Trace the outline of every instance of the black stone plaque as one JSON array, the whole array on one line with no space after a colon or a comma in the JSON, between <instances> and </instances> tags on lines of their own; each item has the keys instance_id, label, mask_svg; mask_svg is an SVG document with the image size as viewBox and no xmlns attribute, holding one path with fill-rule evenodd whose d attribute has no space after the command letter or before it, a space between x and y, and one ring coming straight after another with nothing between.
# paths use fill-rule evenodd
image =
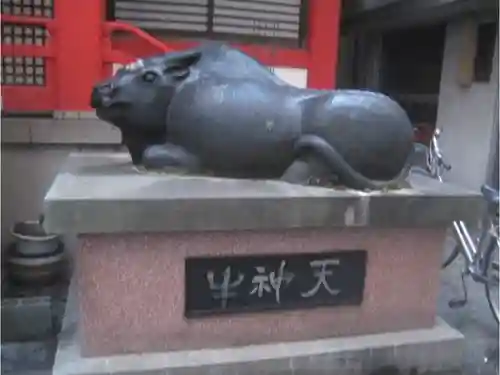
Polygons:
<instances>
[{"instance_id":1,"label":"black stone plaque","mask_svg":"<svg viewBox=\"0 0 500 375\"><path fill-rule=\"evenodd\" d=\"M241 313L271 310L285 310L310 308L322 306L358 305L362 302L366 269L366 251L360 250L294 254L195 258L187 258L185 274L186 281L185 312L186 318L229 313Z\"/></svg>"}]
</instances>

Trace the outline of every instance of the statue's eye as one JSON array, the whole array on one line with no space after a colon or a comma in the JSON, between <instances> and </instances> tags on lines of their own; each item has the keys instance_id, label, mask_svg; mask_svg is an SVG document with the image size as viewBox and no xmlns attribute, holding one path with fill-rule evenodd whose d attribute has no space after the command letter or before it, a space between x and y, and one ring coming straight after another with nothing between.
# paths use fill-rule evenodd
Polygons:
<instances>
[{"instance_id":1,"label":"statue's eye","mask_svg":"<svg viewBox=\"0 0 500 375\"><path fill-rule=\"evenodd\" d=\"M151 83L155 81L158 76L158 74L154 72L150 71L149 71L147 72L146 72L142 75L142 79L146 82Z\"/></svg>"}]
</instances>

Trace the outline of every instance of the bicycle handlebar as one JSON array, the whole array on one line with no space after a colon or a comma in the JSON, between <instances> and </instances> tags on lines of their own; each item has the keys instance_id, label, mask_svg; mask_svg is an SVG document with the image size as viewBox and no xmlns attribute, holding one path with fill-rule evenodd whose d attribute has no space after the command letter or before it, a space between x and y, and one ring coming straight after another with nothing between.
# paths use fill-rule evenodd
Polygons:
<instances>
[{"instance_id":1,"label":"bicycle handlebar","mask_svg":"<svg viewBox=\"0 0 500 375\"><path fill-rule=\"evenodd\" d=\"M429 152L431 156L430 159L431 163L433 162L437 164L437 166L442 167L447 171L451 171L451 165L445 162L439 146L438 139L441 134L441 133L440 129L436 129L432 137Z\"/></svg>"},{"instance_id":2,"label":"bicycle handlebar","mask_svg":"<svg viewBox=\"0 0 500 375\"><path fill-rule=\"evenodd\" d=\"M452 168L452 166L451 165L446 163L442 158L438 158L438 161L441 166L443 166L443 167L446 171L450 171Z\"/></svg>"}]
</instances>

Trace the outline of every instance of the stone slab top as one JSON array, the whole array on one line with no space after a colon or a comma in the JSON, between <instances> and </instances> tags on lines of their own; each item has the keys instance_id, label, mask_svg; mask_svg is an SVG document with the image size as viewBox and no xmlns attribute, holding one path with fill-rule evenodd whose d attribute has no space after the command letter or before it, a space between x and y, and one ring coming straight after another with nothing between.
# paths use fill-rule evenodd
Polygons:
<instances>
[{"instance_id":1,"label":"stone slab top","mask_svg":"<svg viewBox=\"0 0 500 375\"><path fill-rule=\"evenodd\" d=\"M127 153L77 153L71 154L46 195L44 203L45 225L46 232L59 234L72 233L81 234L94 233L147 232L231 230L268 230L294 228L342 227L424 227L449 226L453 220L476 221L483 212L484 204L480 193L437 181L422 175L412 174L408 177L411 188L387 191L362 192L353 190L304 186L269 180L247 180L148 172L141 172L132 165Z\"/></svg>"}]
</instances>

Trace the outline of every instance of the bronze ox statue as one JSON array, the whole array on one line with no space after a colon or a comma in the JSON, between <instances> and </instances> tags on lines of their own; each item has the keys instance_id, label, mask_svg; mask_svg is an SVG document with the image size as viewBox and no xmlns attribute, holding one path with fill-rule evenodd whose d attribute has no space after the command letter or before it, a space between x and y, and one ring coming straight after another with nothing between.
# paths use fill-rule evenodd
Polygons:
<instances>
[{"instance_id":1,"label":"bronze ox statue","mask_svg":"<svg viewBox=\"0 0 500 375\"><path fill-rule=\"evenodd\" d=\"M263 65L238 50L222 44L209 44L194 49L141 59L121 69L111 78L96 85L91 96L91 103L99 118L119 128L134 164L150 169L177 167L196 173L206 169L219 176L246 178L280 178L286 181L304 184L313 181L328 184L337 184L356 189L380 189L394 184L406 177L413 148L413 133L412 126L404 110L388 97L379 93L357 90L319 90L298 88L284 82Z\"/></svg>"}]
</instances>

